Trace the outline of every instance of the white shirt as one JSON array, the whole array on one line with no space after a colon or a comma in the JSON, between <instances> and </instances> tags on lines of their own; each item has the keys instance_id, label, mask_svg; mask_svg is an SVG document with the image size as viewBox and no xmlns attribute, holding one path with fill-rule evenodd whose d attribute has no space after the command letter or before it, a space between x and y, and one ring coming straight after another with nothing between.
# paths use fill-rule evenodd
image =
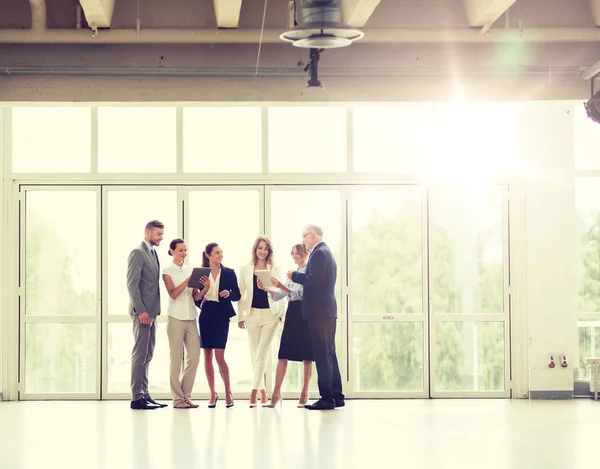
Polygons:
<instances>
[{"instance_id":1,"label":"white shirt","mask_svg":"<svg viewBox=\"0 0 600 469\"><path fill-rule=\"evenodd\" d=\"M175 300L169 296L169 302L167 315L179 320L195 320L199 315L192 296L193 288L186 287ZM173 263L162 271L164 275L169 275L173 283L174 287L178 287L190 276L193 269L190 265L184 265L180 267Z\"/></svg>"},{"instance_id":2,"label":"white shirt","mask_svg":"<svg viewBox=\"0 0 600 469\"><path fill-rule=\"evenodd\" d=\"M216 278L213 278L212 271L209 275L210 283L210 287L208 291L205 295L205 299L208 301L219 301L219 291L221 271L220 269Z\"/></svg>"}]
</instances>

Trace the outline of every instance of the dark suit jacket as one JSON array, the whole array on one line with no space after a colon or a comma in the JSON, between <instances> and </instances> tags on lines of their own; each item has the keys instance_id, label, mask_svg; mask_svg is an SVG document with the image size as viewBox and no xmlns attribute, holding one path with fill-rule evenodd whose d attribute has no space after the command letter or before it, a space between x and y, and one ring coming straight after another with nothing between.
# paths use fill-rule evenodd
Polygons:
<instances>
[{"instance_id":1,"label":"dark suit jacket","mask_svg":"<svg viewBox=\"0 0 600 469\"><path fill-rule=\"evenodd\" d=\"M304 273L296 271L292 273L292 281L304 286L302 302L302 314L305 319L317 318L322 317L337 318L337 304L335 296L335 286L337 274L337 266L332 253L328 246L322 242L315 247L311 253Z\"/></svg>"},{"instance_id":2,"label":"dark suit jacket","mask_svg":"<svg viewBox=\"0 0 600 469\"><path fill-rule=\"evenodd\" d=\"M221 265L221 275L219 283L219 292L227 289L231 295L227 298L221 298L220 296L218 301L224 312L230 318L236 315L235 311L232 304L233 301L239 301L241 297L236 274L234 270ZM201 309L202 299L196 303Z\"/></svg>"}]
</instances>

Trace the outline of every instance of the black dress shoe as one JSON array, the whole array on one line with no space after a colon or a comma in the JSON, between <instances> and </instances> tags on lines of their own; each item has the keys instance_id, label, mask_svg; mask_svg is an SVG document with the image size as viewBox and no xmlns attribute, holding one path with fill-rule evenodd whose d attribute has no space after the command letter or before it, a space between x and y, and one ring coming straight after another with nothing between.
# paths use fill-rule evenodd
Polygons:
<instances>
[{"instance_id":1,"label":"black dress shoe","mask_svg":"<svg viewBox=\"0 0 600 469\"><path fill-rule=\"evenodd\" d=\"M144 398L147 404L150 404L154 406L159 406L157 407L162 408L167 407L167 404L162 404L157 402L152 399L153 398L149 396Z\"/></svg>"},{"instance_id":2,"label":"black dress shoe","mask_svg":"<svg viewBox=\"0 0 600 469\"><path fill-rule=\"evenodd\" d=\"M140 398L140 399L133 401L131 401L130 406L131 409L138 410L149 410L158 409L159 407L155 405L153 405L147 402L144 398Z\"/></svg>"},{"instance_id":3,"label":"black dress shoe","mask_svg":"<svg viewBox=\"0 0 600 469\"><path fill-rule=\"evenodd\" d=\"M335 404L329 402L325 402L321 400L317 401L311 405L305 405L305 408L309 410L331 410L335 409Z\"/></svg>"},{"instance_id":4,"label":"black dress shoe","mask_svg":"<svg viewBox=\"0 0 600 469\"><path fill-rule=\"evenodd\" d=\"M335 404L335 408L344 407L345 405L345 400L340 399L336 399Z\"/></svg>"}]
</instances>

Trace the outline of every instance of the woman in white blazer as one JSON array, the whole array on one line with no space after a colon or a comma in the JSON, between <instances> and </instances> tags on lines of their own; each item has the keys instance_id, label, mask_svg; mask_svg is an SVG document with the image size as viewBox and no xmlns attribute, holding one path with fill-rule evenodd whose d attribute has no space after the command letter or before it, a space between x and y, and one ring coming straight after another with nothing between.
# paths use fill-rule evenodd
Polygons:
<instances>
[{"instance_id":1,"label":"woman in white blazer","mask_svg":"<svg viewBox=\"0 0 600 469\"><path fill-rule=\"evenodd\" d=\"M254 372L253 386L250 396L250 408L257 407L257 397L259 390L261 394L261 403L266 404L268 400L264 381L267 359L271 350L271 345L278 326L282 323L287 306L287 301L274 301L264 290L259 288L257 282L256 270L270 270L272 276L279 279L283 278L280 270L274 263L273 249L271 240L266 236L258 236L255 241L252 250L252 259L250 263L242 266L239 280L241 297L238 309L239 327L247 330Z\"/></svg>"}]
</instances>

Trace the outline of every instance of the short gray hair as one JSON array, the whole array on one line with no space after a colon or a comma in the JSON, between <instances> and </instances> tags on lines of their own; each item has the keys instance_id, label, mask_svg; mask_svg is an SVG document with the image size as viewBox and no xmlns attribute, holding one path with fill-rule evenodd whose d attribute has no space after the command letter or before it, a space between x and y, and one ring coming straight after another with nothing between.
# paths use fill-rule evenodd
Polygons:
<instances>
[{"instance_id":1,"label":"short gray hair","mask_svg":"<svg viewBox=\"0 0 600 469\"><path fill-rule=\"evenodd\" d=\"M309 224L307 225L306 225L305 229L307 233L313 232L318 236L323 236L323 232L322 228L318 225L314 224Z\"/></svg>"}]
</instances>

